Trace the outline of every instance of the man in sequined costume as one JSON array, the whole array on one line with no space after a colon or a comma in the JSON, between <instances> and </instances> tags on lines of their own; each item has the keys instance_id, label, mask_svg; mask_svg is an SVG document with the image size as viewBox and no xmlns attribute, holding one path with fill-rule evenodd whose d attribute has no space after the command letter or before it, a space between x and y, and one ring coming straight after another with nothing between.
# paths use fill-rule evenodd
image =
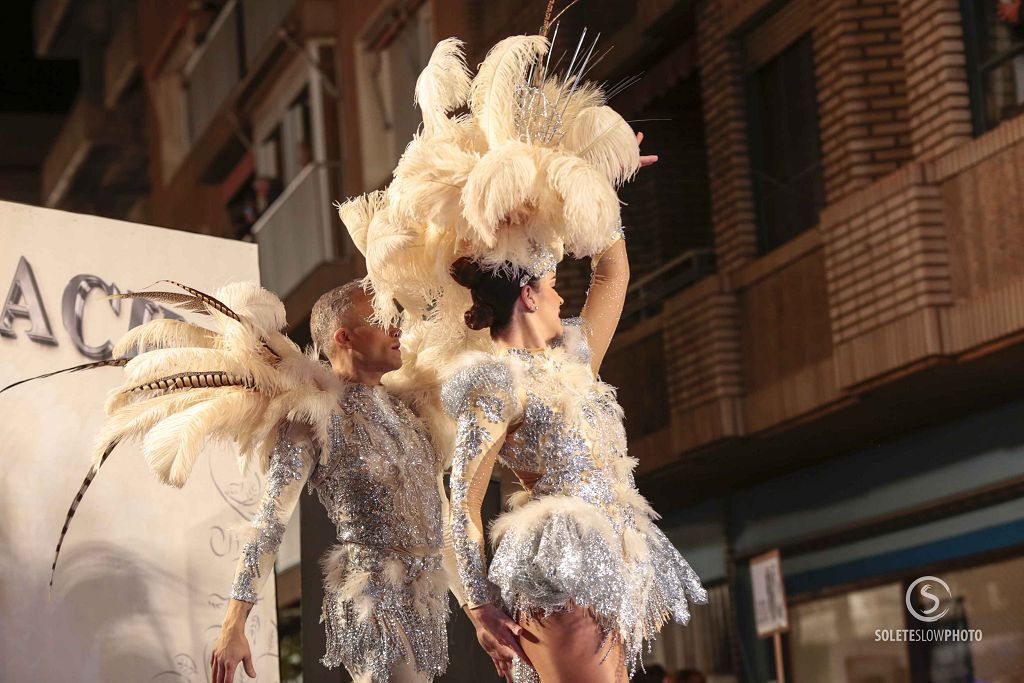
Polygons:
<instances>
[{"instance_id":1,"label":"man in sequined costume","mask_svg":"<svg viewBox=\"0 0 1024 683\"><path fill-rule=\"evenodd\" d=\"M441 475L442 464L424 425L410 409L381 385L381 376L401 366L398 331L370 324L371 305L357 282L351 282L322 295L313 308L311 322L312 339L326 355L344 387L327 422L327 433L315 436L299 405L290 414L293 420L283 425L273 455L264 493L241 553L222 631L211 658L214 683L231 681L239 663L251 677L256 675L243 627L260 588L271 575L280 541L304 485L315 491L337 528L337 543L323 558L325 594L321 619L327 631L327 651L321 662L330 669L343 664L358 683L400 683L430 681L447 667L447 587L441 559L443 545L442 518L446 503Z\"/></svg>"}]
</instances>

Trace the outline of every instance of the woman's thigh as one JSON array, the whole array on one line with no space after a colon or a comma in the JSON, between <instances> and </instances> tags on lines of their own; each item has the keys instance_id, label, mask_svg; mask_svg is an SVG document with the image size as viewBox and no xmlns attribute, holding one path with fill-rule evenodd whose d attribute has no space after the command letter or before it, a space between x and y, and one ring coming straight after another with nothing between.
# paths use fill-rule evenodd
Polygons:
<instances>
[{"instance_id":1,"label":"woman's thigh","mask_svg":"<svg viewBox=\"0 0 1024 683\"><path fill-rule=\"evenodd\" d=\"M521 646L540 676L542 683L628 683L628 677L625 666L623 650L620 641L602 643L603 637L601 629L593 615L585 609L578 608L573 610L557 613L542 619L521 618L520 623L526 631L520 638Z\"/></svg>"}]
</instances>

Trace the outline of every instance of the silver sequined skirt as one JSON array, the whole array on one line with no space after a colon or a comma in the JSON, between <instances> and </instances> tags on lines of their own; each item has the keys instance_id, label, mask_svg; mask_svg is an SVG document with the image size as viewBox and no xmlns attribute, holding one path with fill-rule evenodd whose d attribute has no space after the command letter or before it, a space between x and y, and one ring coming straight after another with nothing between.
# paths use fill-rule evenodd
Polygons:
<instances>
[{"instance_id":1,"label":"silver sequined skirt","mask_svg":"<svg viewBox=\"0 0 1024 683\"><path fill-rule=\"evenodd\" d=\"M325 592L321 622L325 624L327 640L326 654L321 661L329 669L343 664L356 681L370 683L386 683L395 664L402 661L413 663L417 670L432 677L444 674L448 662L447 621L448 617L447 582L439 557L423 557L352 544L342 544L333 548L322 560L325 576Z\"/></svg>"},{"instance_id":2,"label":"silver sequined skirt","mask_svg":"<svg viewBox=\"0 0 1024 683\"><path fill-rule=\"evenodd\" d=\"M667 538L648 518L630 509L605 510L571 496L547 496L533 500L502 516L491 531L496 546L488 578L500 588L503 602L513 616L543 616L575 607L590 608L607 636L621 638L631 673L639 659L643 641L653 639L668 618L685 625L691 617L687 602L706 604L708 595L695 572Z\"/></svg>"}]
</instances>

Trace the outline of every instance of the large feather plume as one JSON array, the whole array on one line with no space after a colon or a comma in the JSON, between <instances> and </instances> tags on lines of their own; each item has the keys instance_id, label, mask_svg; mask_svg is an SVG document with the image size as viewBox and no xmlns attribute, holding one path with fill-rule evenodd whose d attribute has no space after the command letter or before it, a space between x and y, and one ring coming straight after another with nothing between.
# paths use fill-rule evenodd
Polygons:
<instances>
[{"instance_id":1,"label":"large feather plume","mask_svg":"<svg viewBox=\"0 0 1024 683\"><path fill-rule=\"evenodd\" d=\"M562 145L601 172L615 186L619 186L634 176L640 166L639 146L634 132L622 117L608 106L593 106L583 109L567 126Z\"/></svg>"},{"instance_id":2,"label":"large feather plume","mask_svg":"<svg viewBox=\"0 0 1024 683\"><path fill-rule=\"evenodd\" d=\"M386 205L386 194L381 191L375 191L348 200L343 204L337 205L339 214L355 245L362 254L366 255L367 243L367 233L371 222L376 214L384 209Z\"/></svg>"},{"instance_id":3,"label":"large feather plume","mask_svg":"<svg viewBox=\"0 0 1024 683\"><path fill-rule=\"evenodd\" d=\"M515 88L523 82L527 68L546 54L548 43L546 37L536 36L512 36L501 41L490 50L481 64L471 86L470 107L473 117L492 148L517 137L517 129L515 125Z\"/></svg>"},{"instance_id":4,"label":"large feather plume","mask_svg":"<svg viewBox=\"0 0 1024 683\"><path fill-rule=\"evenodd\" d=\"M518 224L526 220L536 205L538 171L533 148L526 143L510 140L493 149L484 156L470 173L463 192L463 213L476 238L486 247L494 247L496 239L496 231L501 224Z\"/></svg>"},{"instance_id":5,"label":"large feather plume","mask_svg":"<svg viewBox=\"0 0 1024 683\"><path fill-rule=\"evenodd\" d=\"M548 165L548 180L552 188L563 199L563 217L565 225L565 244L568 251L578 255L594 254L608 246L612 240L613 233L620 224L620 210L618 198L607 179L595 168L578 157L571 155L555 155Z\"/></svg>"},{"instance_id":6,"label":"large feather plume","mask_svg":"<svg viewBox=\"0 0 1024 683\"><path fill-rule=\"evenodd\" d=\"M457 109L465 104L469 93L470 83L470 75L465 60L462 41L455 38L449 38L439 42L433 52L427 66L417 79L414 100L422 112L425 134L431 135L449 127L452 123L447 114Z\"/></svg>"}]
</instances>

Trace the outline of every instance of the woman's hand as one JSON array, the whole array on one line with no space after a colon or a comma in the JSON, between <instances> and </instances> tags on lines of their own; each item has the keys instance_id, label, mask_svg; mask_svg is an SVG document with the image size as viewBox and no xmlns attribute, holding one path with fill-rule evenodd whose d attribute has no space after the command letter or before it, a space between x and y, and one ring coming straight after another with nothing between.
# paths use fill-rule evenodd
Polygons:
<instances>
[{"instance_id":1,"label":"woman's hand","mask_svg":"<svg viewBox=\"0 0 1024 683\"><path fill-rule=\"evenodd\" d=\"M220 637L214 647L211 659L212 679L213 683L232 683L236 668L239 664L243 665L245 672L250 678L255 678L256 674L252 659L250 646L244 633L244 626L226 625L221 629Z\"/></svg>"},{"instance_id":2,"label":"woman's hand","mask_svg":"<svg viewBox=\"0 0 1024 683\"><path fill-rule=\"evenodd\" d=\"M659 158L658 155L640 155L640 166L643 167L649 166L657 162ZM641 131L636 134L638 145L642 143L644 135Z\"/></svg>"},{"instance_id":3,"label":"woman's hand","mask_svg":"<svg viewBox=\"0 0 1024 683\"><path fill-rule=\"evenodd\" d=\"M496 668L498 675L512 682L512 660L516 655L527 664L532 666L518 642L518 638L525 630L503 611L493 604L487 604L472 608L466 607L465 611L475 626L479 643L491 658Z\"/></svg>"}]
</instances>

